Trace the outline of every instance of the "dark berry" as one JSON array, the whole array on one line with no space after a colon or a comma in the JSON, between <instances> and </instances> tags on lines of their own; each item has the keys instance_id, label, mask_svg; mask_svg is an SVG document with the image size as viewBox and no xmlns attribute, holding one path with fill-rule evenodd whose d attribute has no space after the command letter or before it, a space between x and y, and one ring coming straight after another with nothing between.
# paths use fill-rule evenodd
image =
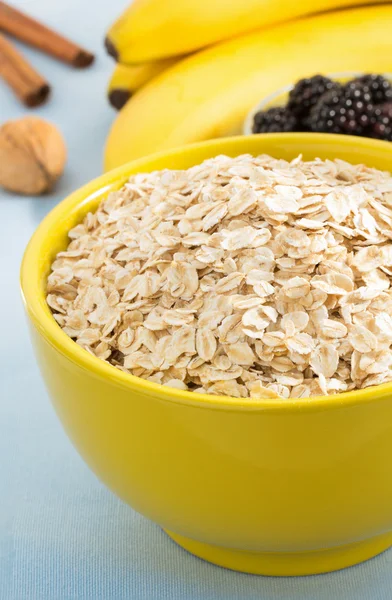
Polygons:
<instances>
[{"instance_id":1,"label":"dark berry","mask_svg":"<svg viewBox=\"0 0 392 600\"><path fill-rule=\"evenodd\" d=\"M392 100L392 85L386 78L381 75L371 74L367 74L352 81L352 83L365 90L370 94L371 102L374 104L382 104Z\"/></svg>"},{"instance_id":2,"label":"dark berry","mask_svg":"<svg viewBox=\"0 0 392 600\"><path fill-rule=\"evenodd\" d=\"M286 132L299 131L299 126L296 117L285 107L274 107L264 111L260 111L255 114L252 129L252 133L265 133Z\"/></svg>"},{"instance_id":3,"label":"dark berry","mask_svg":"<svg viewBox=\"0 0 392 600\"><path fill-rule=\"evenodd\" d=\"M363 136L368 135L368 131L371 124L371 118L374 108L366 94L361 95L355 86L351 86L336 90L331 90L322 95L317 103L310 112L309 125L312 131L321 132L356 135Z\"/></svg>"},{"instance_id":4,"label":"dark berry","mask_svg":"<svg viewBox=\"0 0 392 600\"><path fill-rule=\"evenodd\" d=\"M299 120L303 122L308 118L311 108L316 104L319 99L326 91L340 88L340 84L322 75L318 74L310 78L306 78L299 80L289 94L288 104L287 105L289 109Z\"/></svg>"},{"instance_id":5,"label":"dark berry","mask_svg":"<svg viewBox=\"0 0 392 600\"><path fill-rule=\"evenodd\" d=\"M392 102L387 102L389 103L382 104L375 107L373 112L369 134L372 137L388 141L392 141Z\"/></svg>"},{"instance_id":6,"label":"dark berry","mask_svg":"<svg viewBox=\"0 0 392 600\"><path fill-rule=\"evenodd\" d=\"M343 86L343 93L345 98L354 101L361 101L367 104L374 104L370 90L367 86L362 86L358 81L352 80L354 81L350 81Z\"/></svg>"}]
</instances>

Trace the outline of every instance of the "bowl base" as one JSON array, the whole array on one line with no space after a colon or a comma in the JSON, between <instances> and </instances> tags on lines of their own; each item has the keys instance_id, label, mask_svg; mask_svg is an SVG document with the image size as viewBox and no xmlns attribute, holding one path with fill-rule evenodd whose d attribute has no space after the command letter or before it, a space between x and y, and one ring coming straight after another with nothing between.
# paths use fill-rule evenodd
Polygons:
<instances>
[{"instance_id":1,"label":"bowl base","mask_svg":"<svg viewBox=\"0 0 392 600\"><path fill-rule=\"evenodd\" d=\"M302 576L323 573L342 569L372 558L392 546L392 532L374 537L358 543L322 550L299 553L289 553L249 552L210 545L181 536L165 530L168 535L180 546L194 555L216 565L230 569L251 574L273 576Z\"/></svg>"}]
</instances>

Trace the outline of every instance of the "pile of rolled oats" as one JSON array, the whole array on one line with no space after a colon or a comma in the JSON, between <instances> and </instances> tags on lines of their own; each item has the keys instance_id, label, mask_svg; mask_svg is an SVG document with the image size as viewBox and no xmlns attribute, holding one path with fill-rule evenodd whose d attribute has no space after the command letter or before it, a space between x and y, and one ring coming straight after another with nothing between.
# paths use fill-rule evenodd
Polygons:
<instances>
[{"instance_id":1,"label":"pile of rolled oats","mask_svg":"<svg viewBox=\"0 0 392 600\"><path fill-rule=\"evenodd\" d=\"M48 280L48 303L62 329L88 352L133 375L183 390L240 397L272 397L295 398L336 393L392 381L392 175L339 160L303 162L300 157L289 163L266 156L243 155L233 159L222 155L184 171L164 171L132 176L121 190L111 194L71 232L68 250L58 253Z\"/></svg>"}]
</instances>

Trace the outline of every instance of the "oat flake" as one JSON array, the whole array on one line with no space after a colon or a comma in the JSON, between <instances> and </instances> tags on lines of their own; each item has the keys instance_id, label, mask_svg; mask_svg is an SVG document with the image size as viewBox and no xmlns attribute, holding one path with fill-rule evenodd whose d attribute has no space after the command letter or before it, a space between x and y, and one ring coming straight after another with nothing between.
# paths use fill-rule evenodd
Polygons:
<instances>
[{"instance_id":1,"label":"oat flake","mask_svg":"<svg viewBox=\"0 0 392 600\"><path fill-rule=\"evenodd\" d=\"M90 213L69 234L69 247L57 255L48 278L47 301L59 326L84 349L120 369L159 384L183 390L245 398L306 398L316 395L337 393L392 381L392 200L392 176L388 173L339 161L302 161L300 157L290 162L265 156L244 155L234 158L219 156L184 171L162 171L132 176L122 189L104 199L94 214Z\"/></svg>"}]
</instances>

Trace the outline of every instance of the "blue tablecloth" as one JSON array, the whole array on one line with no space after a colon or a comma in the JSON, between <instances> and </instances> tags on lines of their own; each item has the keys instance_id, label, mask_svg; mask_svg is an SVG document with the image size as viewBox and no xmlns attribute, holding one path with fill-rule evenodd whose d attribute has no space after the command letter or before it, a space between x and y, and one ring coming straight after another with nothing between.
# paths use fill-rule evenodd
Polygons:
<instances>
[{"instance_id":1,"label":"blue tablecloth","mask_svg":"<svg viewBox=\"0 0 392 600\"><path fill-rule=\"evenodd\" d=\"M102 49L103 32L125 4L124 0L19 0L14 3L96 51L98 60L92 69L84 71L72 70L32 50L23 50L54 86L51 101L45 106L33 112L57 123L66 138L69 156L66 172L55 193L42 198L23 198L3 193L0 199L1 322L0 339L0 600L57 600L80 599L104 600L141 599L184 599L233 600L238 598L272 600L392 600L392 550L362 565L333 574L302 578L265 578L229 572L194 558L171 542L160 529L137 514L111 494L86 467L66 437L51 407L32 355L18 289L18 269L23 250L31 234L46 213L67 194L100 173L103 144L114 113L106 101L105 88L112 64ZM0 86L1 121L26 113L5 87Z\"/></svg>"}]
</instances>

